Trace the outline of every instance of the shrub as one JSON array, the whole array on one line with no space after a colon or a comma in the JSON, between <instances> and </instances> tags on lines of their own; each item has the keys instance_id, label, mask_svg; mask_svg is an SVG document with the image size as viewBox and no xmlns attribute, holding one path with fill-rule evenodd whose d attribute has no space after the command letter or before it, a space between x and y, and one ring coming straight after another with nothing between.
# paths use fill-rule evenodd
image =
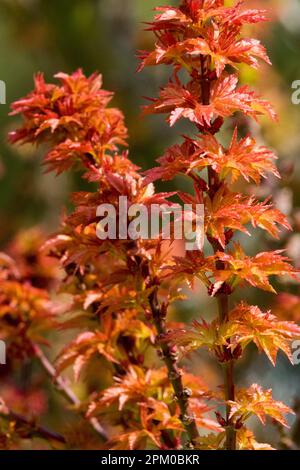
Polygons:
<instances>
[{"instance_id":1,"label":"shrub","mask_svg":"<svg viewBox=\"0 0 300 470\"><path fill-rule=\"evenodd\" d=\"M49 150L45 158L46 168L59 174L74 167L84 169L83 178L91 184L91 191L72 194L73 212L65 216L59 233L45 241L41 255L34 251L36 272L31 272L32 258L26 258L26 251L1 256L1 334L8 341L16 357L37 357L64 395L100 436L99 442L88 428L56 434L13 412L3 403L1 411L9 426L14 423L14 434L2 431L3 447L13 447L18 439L38 435L55 445L117 449L179 449L183 447L198 449L270 449L270 445L257 443L253 434L245 425L253 414L264 424L267 416L285 427L289 407L274 399L271 391L254 384L247 389L237 389L234 378L234 366L251 342L275 364L278 351L282 351L291 359L290 341L300 336L300 328L294 323L278 319L272 314L244 301L233 305L230 299L233 293L245 285L275 293L270 280L272 276L290 275L296 279L297 273L281 251L263 252L250 257L234 238L237 232L249 234L249 225L278 238L279 228L290 229L289 223L268 197L264 202L235 189L238 180L259 185L268 172L279 177L274 153L234 127L230 145L226 147L215 137L232 115L239 113L256 120L264 114L275 120L276 116L271 105L245 85L239 86L238 64L243 63L258 69L260 60L270 63L265 49L258 40L243 37L243 25L266 21L266 11L244 10L240 4L225 8L223 0L185 0L177 7L161 7L148 29L156 34L156 43L153 52L140 52L141 67L167 64L173 69L170 80L144 110L144 114L167 114L170 127L183 118L194 124L193 137L184 136L182 143L171 146L159 160L156 168L143 172L131 162L127 149L127 131L121 111L109 106L112 94L103 89L101 75L86 77L80 69L71 75L57 73L58 84L47 84L41 74L36 75L34 91L12 105L12 113L23 116L23 126L10 134L10 142L46 144ZM150 211L152 204L171 206L174 195L183 203L191 204L194 223L196 203L204 205L204 229L207 242L202 250L187 251L182 257L167 250L161 236L154 239L100 239L97 235L97 206L111 203L120 219L119 197L126 197L129 205L142 204ZM209 296L216 300L216 317L210 322L200 318L189 325L172 322L169 315L174 303L184 299L182 285L192 286L198 278L203 283ZM207 348L223 370L223 385L217 390L212 390L198 377L186 371L179 361L182 356L203 347ZM76 331L76 336L60 353L54 368L41 349L46 333L57 328ZM161 193L155 191L153 184L157 180L168 181L183 174L192 182L193 192ZM83 375L89 397L82 404L61 375L68 366L73 367L75 381ZM54 289L61 300L59 309L51 294Z\"/></svg>"}]
</instances>

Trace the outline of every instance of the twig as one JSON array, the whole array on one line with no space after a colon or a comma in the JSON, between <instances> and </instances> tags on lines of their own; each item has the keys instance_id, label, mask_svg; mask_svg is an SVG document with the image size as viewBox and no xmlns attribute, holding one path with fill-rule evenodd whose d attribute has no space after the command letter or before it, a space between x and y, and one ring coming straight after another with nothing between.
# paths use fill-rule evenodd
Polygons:
<instances>
[{"instance_id":1,"label":"twig","mask_svg":"<svg viewBox=\"0 0 300 470\"><path fill-rule=\"evenodd\" d=\"M158 300L158 289L156 286L149 297L149 301L152 313L153 320L157 331L158 337L162 339L160 344L162 353L162 358L165 363L168 370L168 376L176 397L180 410L181 414L180 418L184 426L189 437L191 446L195 446L199 437L199 433L194 416L189 411L189 392L183 385L181 372L177 363L177 355L164 340L166 336L165 319Z\"/></svg>"},{"instance_id":2,"label":"twig","mask_svg":"<svg viewBox=\"0 0 300 470\"><path fill-rule=\"evenodd\" d=\"M232 357L223 363L224 384L225 401L235 401L234 367L234 358ZM226 425L225 429L226 435L226 443L225 445L227 450L236 450L236 431L230 415L231 415L231 406L226 404ZM227 323L229 319L229 293L218 293L217 295L219 316L220 322L223 324ZM216 240L209 240L215 254L219 251L225 251ZM211 168L209 171L209 177L210 181L217 181L217 176ZM216 261L216 269L220 270L224 270L224 263L221 261ZM214 191L214 185L211 184L212 191Z\"/></svg>"},{"instance_id":3,"label":"twig","mask_svg":"<svg viewBox=\"0 0 300 470\"><path fill-rule=\"evenodd\" d=\"M225 397L226 401L235 401L235 395L234 372L234 360L230 360L224 363L224 381ZM226 421L227 425L225 430L226 432L226 450L236 450L236 431L232 422L230 418L231 410L231 406L227 404L226 409ZM227 294L222 294L218 296L219 314L220 322L225 323L228 321L229 300Z\"/></svg>"},{"instance_id":4,"label":"twig","mask_svg":"<svg viewBox=\"0 0 300 470\"><path fill-rule=\"evenodd\" d=\"M30 430L31 437L35 435L44 439L49 440L54 440L61 443L65 443L66 442L64 437L56 432L52 431L47 428L43 426L36 425L36 423L32 420L28 419L24 416L11 410L5 405L5 407L1 407L0 413L0 417L8 421L16 421L20 425L27 426Z\"/></svg>"},{"instance_id":5,"label":"twig","mask_svg":"<svg viewBox=\"0 0 300 470\"><path fill-rule=\"evenodd\" d=\"M33 343L32 347L33 346L36 356L49 376L53 381L57 389L68 401L74 405L79 408L81 404L81 402L68 385L65 379L60 375L58 375L54 367L45 355L39 346ZM107 441L109 438L106 432L102 426L95 417L87 419L96 432L101 436L103 440Z\"/></svg>"}]
</instances>

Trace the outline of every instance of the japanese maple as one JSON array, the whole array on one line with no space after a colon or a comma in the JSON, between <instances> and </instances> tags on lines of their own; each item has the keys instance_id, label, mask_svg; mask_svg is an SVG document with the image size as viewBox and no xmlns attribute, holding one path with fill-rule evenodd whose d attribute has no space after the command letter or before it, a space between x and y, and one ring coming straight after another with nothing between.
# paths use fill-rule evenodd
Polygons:
<instances>
[{"instance_id":1,"label":"japanese maple","mask_svg":"<svg viewBox=\"0 0 300 470\"><path fill-rule=\"evenodd\" d=\"M147 29L154 32L157 40L153 51L140 53L140 71L146 66L165 64L172 67L172 74L168 83L144 110L144 114L166 114L171 127L182 118L191 121L193 136L184 136L182 143L171 146L158 160L158 166L144 173L131 161L127 148L127 131L122 112L110 106L113 94L102 88L102 76L95 74L87 78L80 69L71 75L60 73L56 75L57 84L47 84L42 74L36 75L34 92L12 104L12 114L22 114L23 125L9 135L12 143L46 144L48 149L45 159L46 168L58 174L77 167L91 186L91 190L72 194L73 211L64 216L60 230L46 241L41 252L35 246L27 257L16 243L0 256L0 334L13 345L21 341L29 356L37 358L65 397L98 435L99 441L85 428L78 433L82 447L92 445L96 448L123 449L270 449L269 444L259 444L245 424L249 417L255 416L264 424L268 416L283 426L287 425L285 415L292 410L272 397L272 392L254 383L249 389L237 389L234 380L234 366L251 342L275 364L278 351L283 351L291 361L290 341L300 337L300 329L295 323L276 318L274 314L244 301L231 306L230 297L237 289L246 285L273 293L272 276L298 275L282 251L264 252L249 256L234 238L238 232L247 234L258 227L277 239L281 228L290 229L289 221L272 203L270 198L261 201L251 195L238 192L235 185L238 180L258 184L270 173L279 178L274 153L234 126L230 144L226 148L216 136L226 119L238 112L258 121L262 114L276 120L276 114L270 104L247 86L239 84L239 63L258 68L261 60L270 63L266 50L258 40L243 37L244 24L253 24L267 20L265 11L244 9L241 3L227 8L222 0L185 0L177 7L160 7ZM97 206L111 203L120 219L119 197L126 197L130 206L141 203L149 210L153 204L171 205L175 193L182 204L204 204L204 230L209 249L189 251L183 256L175 255L163 243L162 238L129 240L121 238L101 240L97 235ZM216 299L216 317L209 323L200 317L190 325L170 321L169 314L173 303L184 299L183 286L193 287L198 278L207 289L208 296ZM222 367L225 379L218 390L210 390L203 380L187 371L180 363L181 355L206 347ZM69 429L58 435L17 414L6 400L0 403L0 414L10 426L15 426L17 439L22 439L25 425L27 437L36 435L72 448L76 436ZM39 345L46 344L47 331L58 329L73 331L73 340L64 346L53 367ZM183 174L192 181L193 194L182 191L157 193L153 184L157 180L167 181ZM82 403L63 378L64 370L72 365L75 382L84 377L88 396ZM15 446L15 437L9 442L2 432L3 448ZM59 309L50 295L54 290L61 303ZM36 269L29 268L34 256ZM105 374L105 384L98 381Z\"/></svg>"}]
</instances>

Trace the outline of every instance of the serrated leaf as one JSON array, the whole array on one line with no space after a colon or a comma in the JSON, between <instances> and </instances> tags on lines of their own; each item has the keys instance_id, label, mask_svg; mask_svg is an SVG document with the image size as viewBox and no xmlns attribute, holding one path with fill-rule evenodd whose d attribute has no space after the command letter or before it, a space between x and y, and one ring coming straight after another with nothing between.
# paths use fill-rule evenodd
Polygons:
<instances>
[{"instance_id":1,"label":"serrated leaf","mask_svg":"<svg viewBox=\"0 0 300 470\"><path fill-rule=\"evenodd\" d=\"M217 281L227 282L234 287L242 282L269 292L275 292L269 281L270 276L278 276L289 275L297 279L297 272L290 263L288 258L281 255L282 251L278 250L273 252L263 252L253 257L247 256L239 244L235 244L234 250L227 253L217 252L216 258L224 263L224 269L214 271L214 275Z\"/></svg>"},{"instance_id":2,"label":"serrated leaf","mask_svg":"<svg viewBox=\"0 0 300 470\"><path fill-rule=\"evenodd\" d=\"M294 414L293 410L292 410L281 402L274 400L272 396L272 390L263 390L261 386L254 384L248 389L242 389L237 392L235 401L227 401L231 408L230 417L243 420L244 421L248 419L251 415L255 415L260 420L262 424L266 424L266 416L270 417L284 426L288 426L284 415L289 413Z\"/></svg>"}]
</instances>

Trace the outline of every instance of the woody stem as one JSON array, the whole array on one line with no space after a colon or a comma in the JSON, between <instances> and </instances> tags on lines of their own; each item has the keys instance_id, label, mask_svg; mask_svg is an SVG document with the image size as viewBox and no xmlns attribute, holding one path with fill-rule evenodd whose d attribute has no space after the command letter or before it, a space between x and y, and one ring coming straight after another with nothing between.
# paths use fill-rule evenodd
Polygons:
<instances>
[{"instance_id":1,"label":"woody stem","mask_svg":"<svg viewBox=\"0 0 300 470\"><path fill-rule=\"evenodd\" d=\"M232 359L227 361L223 364L224 382L224 392L226 401L235 401L234 368L234 360ZM230 416L231 412L231 406L227 404L226 407L226 430L225 428L226 436L226 450L236 450L236 432L232 420ZM229 321L229 295L226 293L219 293L217 296L220 322L224 324ZM210 195L212 198L218 189L218 177L212 169L210 168L208 172ZM215 254L219 251L225 252L225 250L219 243L217 240L211 240L210 242L213 248ZM221 261L216 261L216 269L220 270L224 270L224 263Z\"/></svg>"},{"instance_id":2,"label":"woody stem","mask_svg":"<svg viewBox=\"0 0 300 470\"><path fill-rule=\"evenodd\" d=\"M224 392L226 401L235 401L234 368L234 360L232 359L224 363L223 367L224 375ZM226 450L236 450L236 432L230 416L231 410L231 406L226 404ZM218 301L219 318L221 323L226 323L229 319L229 295L226 293L219 293L217 297ZM209 180L210 195L212 198L218 188L218 177L212 169L210 168L208 172ZM210 242L214 250L215 254L219 251L225 251L225 249L221 246L217 240ZM221 261L216 261L216 268L219 270L224 270L224 263Z\"/></svg>"},{"instance_id":3,"label":"woody stem","mask_svg":"<svg viewBox=\"0 0 300 470\"><path fill-rule=\"evenodd\" d=\"M48 359L40 347L36 344L32 344L32 346L36 356L39 360L44 369L52 380L55 385L57 390L73 405L80 408L81 402L78 398L70 388L64 378L57 373L53 365ZM95 431L100 435L102 439L106 441L109 439L107 433L97 419L98 418L90 418L88 421Z\"/></svg>"},{"instance_id":4,"label":"woody stem","mask_svg":"<svg viewBox=\"0 0 300 470\"><path fill-rule=\"evenodd\" d=\"M189 412L189 394L183 385L181 372L177 363L177 355L169 345L167 342L161 341L160 345L162 354L162 358L168 370L168 376L179 406L181 414L180 418L187 433L191 445L195 446L196 442L199 437L199 433L194 416ZM151 309L153 320L157 331L158 337L163 339L166 335L167 331L166 332L165 322L158 299L158 289L155 287L149 297L149 301Z\"/></svg>"},{"instance_id":5,"label":"woody stem","mask_svg":"<svg viewBox=\"0 0 300 470\"><path fill-rule=\"evenodd\" d=\"M234 361L230 360L225 363L223 367L224 375L224 387L225 397L226 401L234 401L235 399L234 369ZM236 450L236 432L233 424L230 418L231 409L231 405L226 405L226 446L226 450ZM219 317L221 322L224 323L228 321L229 302L228 295L222 294L218 296Z\"/></svg>"},{"instance_id":6,"label":"woody stem","mask_svg":"<svg viewBox=\"0 0 300 470\"><path fill-rule=\"evenodd\" d=\"M65 439L62 435L47 428L46 427L37 425L33 420L28 419L24 416L9 409L6 409L5 412L0 411L0 417L8 421L13 421L17 423L17 425L28 428L28 431L32 437L35 436L40 437L47 440L54 441L62 443L66 443Z\"/></svg>"}]
</instances>

